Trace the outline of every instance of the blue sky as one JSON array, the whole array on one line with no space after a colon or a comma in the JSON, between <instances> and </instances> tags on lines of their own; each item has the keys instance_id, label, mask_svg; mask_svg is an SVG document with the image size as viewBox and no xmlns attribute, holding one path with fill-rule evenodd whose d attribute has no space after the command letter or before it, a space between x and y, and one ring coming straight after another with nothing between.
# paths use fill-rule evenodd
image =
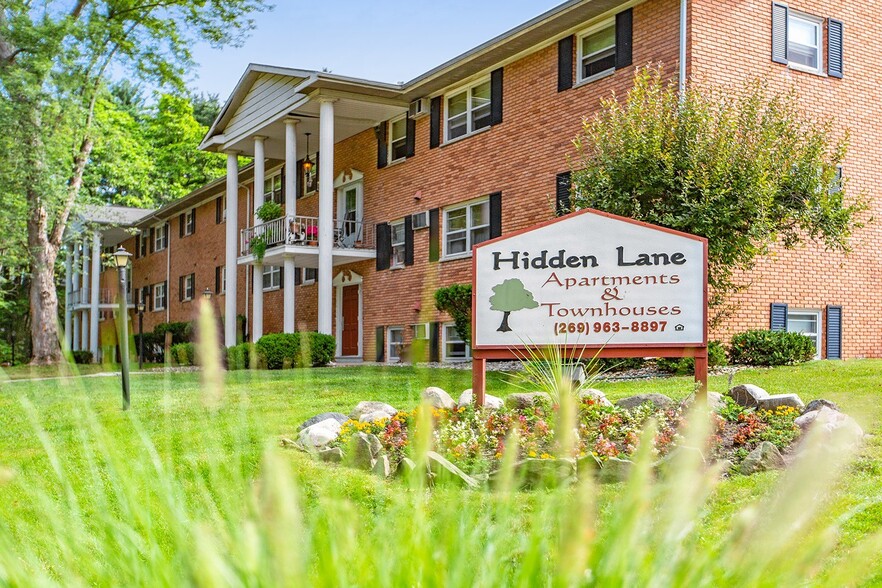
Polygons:
<instances>
[{"instance_id":1,"label":"blue sky","mask_svg":"<svg viewBox=\"0 0 882 588\"><path fill-rule=\"evenodd\" d=\"M225 101L249 62L320 70L326 67L335 73L387 82L407 81L455 56L560 4L564 0L445 0L441 2L428 2L421 0L383 0L375 2L352 0L275 0L276 10L256 15L256 28L242 47L217 50L206 45L193 48L198 67L190 86L199 91L219 94L221 101Z\"/></svg>"}]
</instances>

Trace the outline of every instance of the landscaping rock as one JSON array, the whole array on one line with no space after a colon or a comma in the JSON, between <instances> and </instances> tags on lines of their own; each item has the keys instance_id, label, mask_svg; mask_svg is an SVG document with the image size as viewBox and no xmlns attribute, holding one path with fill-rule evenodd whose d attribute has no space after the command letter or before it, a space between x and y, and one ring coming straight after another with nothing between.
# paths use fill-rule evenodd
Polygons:
<instances>
[{"instance_id":1,"label":"landscaping rock","mask_svg":"<svg viewBox=\"0 0 882 588\"><path fill-rule=\"evenodd\" d=\"M634 464L631 460L612 457L603 462L598 477L599 483L615 483L625 481L629 476Z\"/></svg>"},{"instance_id":2,"label":"landscaping rock","mask_svg":"<svg viewBox=\"0 0 882 588\"><path fill-rule=\"evenodd\" d=\"M391 468L389 460L387 455L380 455L375 461L372 471L375 474L383 478L389 478L391 475Z\"/></svg>"},{"instance_id":3,"label":"landscaping rock","mask_svg":"<svg viewBox=\"0 0 882 588\"><path fill-rule=\"evenodd\" d=\"M495 410L503 407L504 403L502 399L485 393L485 400L484 407ZM461 407L471 405L474 401L472 389L466 389L460 396L456 406Z\"/></svg>"},{"instance_id":4,"label":"landscaping rock","mask_svg":"<svg viewBox=\"0 0 882 588\"><path fill-rule=\"evenodd\" d=\"M706 466L706 461L704 455L700 449L694 447L678 446L673 449L667 454L655 462L653 466L657 473L661 475L665 475L670 472L672 467L677 467L684 466L688 468L693 468L697 466Z\"/></svg>"},{"instance_id":5,"label":"landscaping rock","mask_svg":"<svg viewBox=\"0 0 882 588\"><path fill-rule=\"evenodd\" d=\"M315 416L305 421L298 426L297 431L300 431L312 425L328 419L334 419L341 423L341 424L349 418L345 415L338 412L326 412Z\"/></svg>"},{"instance_id":6,"label":"landscaping rock","mask_svg":"<svg viewBox=\"0 0 882 588\"><path fill-rule=\"evenodd\" d=\"M386 419L390 419L391 417L387 412L381 411L376 411L368 413L362 415L359 420L361 422L374 422Z\"/></svg>"},{"instance_id":7,"label":"landscaping rock","mask_svg":"<svg viewBox=\"0 0 882 588\"><path fill-rule=\"evenodd\" d=\"M578 397L580 404L585 398L589 398L593 400L598 404L605 406L612 406L612 404L601 390L591 388L579 390Z\"/></svg>"},{"instance_id":8,"label":"landscaping rock","mask_svg":"<svg viewBox=\"0 0 882 588\"><path fill-rule=\"evenodd\" d=\"M317 457L320 461L334 463L341 463L343 460L343 453L342 448L337 447L320 450L317 454Z\"/></svg>"},{"instance_id":9,"label":"landscaping rock","mask_svg":"<svg viewBox=\"0 0 882 588\"><path fill-rule=\"evenodd\" d=\"M707 391L707 404L709 411L718 412L723 409L726 405L722 394L715 392ZM683 400L681 404L684 408L688 408L692 406L696 400L696 395L693 393Z\"/></svg>"},{"instance_id":10,"label":"landscaping rock","mask_svg":"<svg viewBox=\"0 0 882 588\"><path fill-rule=\"evenodd\" d=\"M439 409L452 410L456 407L456 403L448 393L442 389L437 387L427 387L422 394L422 400L434 408Z\"/></svg>"},{"instance_id":11,"label":"landscaping rock","mask_svg":"<svg viewBox=\"0 0 882 588\"><path fill-rule=\"evenodd\" d=\"M768 410L772 411L780 407L791 407L799 411L803 410L805 406L797 394L783 394L781 395L775 395L764 398L758 399L757 404L757 408L761 410Z\"/></svg>"},{"instance_id":12,"label":"landscaping rock","mask_svg":"<svg viewBox=\"0 0 882 588\"><path fill-rule=\"evenodd\" d=\"M656 409L665 409L671 407L675 402L665 395L654 393L636 395L621 399L615 403L618 407L626 409L634 409L648 402L652 403Z\"/></svg>"},{"instance_id":13,"label":"landscaping rock","mask_svg":"<svg viewBox=\"0 0 882 588\"><path fill-rule=\"evenodd\" d=\"M372 470L376 460L380 455L382 448L381 444L376 435L360 432L351 438L349 451L346 454L348 465L359 469L368 470Z\"/></svg>"},{"instance_id":14,"label":"landscaping rock","mask_svg":"<svg viewBox=\"0 0 882 588\"><path fill-rule=\"evenodd\" d=\"M841 412L838 406L834 403L830 401L823 399L817 399L809 402L805 407L801 413L804 414L811 412L820 410L821 408L825 406L829 408L838 412Z\"/></svg>"},{"instance_id":15,"label":"landscaping rock","mask_svg":"<svg viewBox=\"0 0 882 588\"><path fill-rule=\"evenodd\" d=\"M752 451L748 455L741 464L740 471L743 475L750 475L758 472L767 471L773 469L783 469L786 465L783 457L777 447L770 442L765 441Z\"/></svg>"},{"instance_id":16,"label":"landscaping rock","mask_svg":"<svg viewBox=\"0 0 882 588\"><path fill-rule=\"evenodd\" d=\"M530 393L517 393L511 394L505 398L505 405L511 408L520 409L531 407L538 404L545 404L550 406L552 401L551 396L544 392L534 392Z\"/></svg>"},{"instance_id":17,"label":"landscaping rock","mask_svg":"<svg viewBox=\"0 0 882 588\"><path fill-rule=\"evenodd\" d=\"M577 476L582 476L587 474L590 472L595 472L600 470L602 466L602 462L597 457L590 453L589 453L576 460Z\"/></svg>"},{"instance_id":18,"label":"landscaping rock","mask_svg":"<svg viewBox=\"0 0 882 588\"><path fill-rule=\"evenodd\" d=\"M329 418L309 426L301 431L298 440L303 447L309 450L315 450L323 448L338 437L341 429L341 423L333 418Z\"/></svg>"},{"instance_id":19,"label":"landscaping rock","mask_svg":"<svg viewBox=\"0 0 882 588\"><path fill-rule=\"evenodd\" d=\"M515 482L526 488L552 488L570 485L576 481L576 461L570 458L548 459L527 458L514 464L515 471L514 476Z\"/></svg>"},{"instance_id":20,"label":"landscaping rock","mask_svg":"<svg viewBox=\"0 0 882 588\"><path fill-rule=\"evenodd\" d=\"M405 457L398 463L395 472L395 477L405 476L409 476L413 474L416 470L416 465L414 461L409 458Z\"/></svg>"},{"instance_id":21,"label":"landscaping rock","mask_svg":"<svg viewBox=\"0 0 882 588\"><path fill-rule=\"evenodd\" d=\"M477 488L481 485L473 478L436 452L432 451L427 453L427 463L429 471L432 475L432 480L434 484L451 484L465 488Z\"/></svg>"},{"instance_id":22,"label":"landscaping rock","mask_svg":"<svg viewBox=\"0 0 882 588\"><path fill-rule=\"evenodd\" d=\"M770 395L763 389L757 386L750 384L741 384L730 389L728 393L739 405L748 408L757 408L759 400L769 398Z\"/></svg>"},{"instance_id":23,"label":"landscaping rock","mask_svg":"<svg viewBox=\"0 0 882 588\"><path fill-rule=\"evenodd\" d=\"M795 424L805 431L811 427L820 427L831 436L841 430L845 430L847 442L858 443L862 440L864 433L862 429L852 417L826 406L822 406L819 410L808 412L795 419Z\"/></svg>"},{"instance_id":24,"label":"landscaping rock","mask_svg":"<svg viewBox=\"0 0 882 588\"><path fill-rule=\"evenodd\" d=\"M360 420L363 415L376 412L382 412L386 414L390 417L395 415L398 411L393 407L383 402L369 401L362 401L357 405L349 416L350 419L355 420Z\"/></svg>"}]
</instances>

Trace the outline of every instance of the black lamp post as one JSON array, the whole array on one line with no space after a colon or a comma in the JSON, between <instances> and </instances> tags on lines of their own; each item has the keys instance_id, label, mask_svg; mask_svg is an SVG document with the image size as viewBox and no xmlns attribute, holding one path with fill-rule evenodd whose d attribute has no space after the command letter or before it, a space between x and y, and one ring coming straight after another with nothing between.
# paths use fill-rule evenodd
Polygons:
<instances>
[{"instance_id":1,"label":"black lamp post","mask_svg":"<svg viewBox=\"0 0 882 588\"><path fill-rule=\"evenodd\" d=\"M203 292L203 298L206 300L210 300L213 294L211 290L210 289L206 287L204 291Z\"/></svg>"},{"instance_id":2,"label":"black lamp post","mask_svg":"<svg viewBox=\"0 0 882 588\"><path fill-rule=\"evenodd\" d=\"M145 309L145 302L142 297L137 304L138 323L139 335L139 370L143 370L144 343L143 340L143 316Z\"/></svg>"},{"instance_id":3,"label":"black lamp post","mask_svg":"<svg viewBox=\"0 0 882 588\"><path fill-rule=\"evenodd\" d=\"M119 318L120 322L119 335L120 338L119 347L121 359L122 375L123 410L128 410L130 403L128 341L128 327L127 322L128 314L126 294L127 290L127 268L131 254L126 251L121 245L113 255L119 274Z\"/></svg>"}]
</instances>

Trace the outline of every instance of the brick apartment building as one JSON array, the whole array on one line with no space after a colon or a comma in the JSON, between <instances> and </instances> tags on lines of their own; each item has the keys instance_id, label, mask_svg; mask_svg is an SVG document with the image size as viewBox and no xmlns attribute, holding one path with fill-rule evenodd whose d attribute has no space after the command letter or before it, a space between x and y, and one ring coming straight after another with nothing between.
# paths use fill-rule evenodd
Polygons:
<instances>
[{"instance_id":1,"label":"brick apartment building","mask_svg":"<svg viewBox=\"0 0 882 588\"><path fill-rule=\"evenodd\" d=\"M851 147L843 168L851 190L869 193L873 217L882 217L882 200L874 196L882 180L882 119L877 110L882 97L882 59L873 42L882 17L873 0L800 0L788 6L763 0L572 0L404 84L381 83L321 72L257 65L248 67L201 147L228 155L228 175L157 211L119 211L136 237L121 235L117 227L74 236L70 240L67 333L72 346L98 350L99 318L107 312L95 253L121 244L133 254L132 279L135 298L149 295L145 326L195 318L195 300L210 289L222 316L245 315L244 332L251 341L268 332L315 330L335 335L340 359L398 361L415 339L423 339L432 360L463 360L469 353L447 317L434 309L433 294L439 286L471 281L471 245L549 219L569 197L568 160L583 117L593 115L603 97L629 90L635 67L660 62L671 79L735 83L749 77L765 77L774 89L797 88L808 111L835 118L839 132L851 131ZM811 245L761 258L739 299L740 312L714 336L723 338L736 331L768 327L806 332L815 339L819 357L882 357L882 226L873 222L856 236L853 253L845 256ZM271 198L285 207L285 217L263 225L254 210ZM242 321L225 320L225 342L232 346L243 329ZM262 262L250 251L255 234L268 242ZM115 272L104 272L105 288L112 293ZM239 166L242 157L253 158L253 164Z\"/></svg>"}]
</instances>

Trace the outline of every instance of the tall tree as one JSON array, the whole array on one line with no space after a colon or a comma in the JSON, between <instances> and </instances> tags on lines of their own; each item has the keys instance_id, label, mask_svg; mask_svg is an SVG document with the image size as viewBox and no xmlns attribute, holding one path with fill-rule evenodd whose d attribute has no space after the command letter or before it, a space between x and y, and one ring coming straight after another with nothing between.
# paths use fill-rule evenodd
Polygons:
<instances>
[{"instance_id":1,"label":"tall tree","mask_svg":"<svg viewBox=\"0 0 882 588\"><path fill-rule=\"evenodd\" d=\"M1 194L26 201L27 250L32 279L29 292L34 363L51 363L60 359L57 322L58 306L55 284L55 266L67 223L80 195L83 179L94 145L96 106L110 70L124 70L130 78L182 89L182 73L193 63L190 49L196 41L207 41L217 46L239 42L254 25L248 14L268 7L264 0L46 0L37 4L28 0L1 0L0 5L0 101L7 101L0 132L10 138L16 153L10 158L16 165L14 177L3 177L11 184L0 189Z\"/></svg>"}]
</instances>

